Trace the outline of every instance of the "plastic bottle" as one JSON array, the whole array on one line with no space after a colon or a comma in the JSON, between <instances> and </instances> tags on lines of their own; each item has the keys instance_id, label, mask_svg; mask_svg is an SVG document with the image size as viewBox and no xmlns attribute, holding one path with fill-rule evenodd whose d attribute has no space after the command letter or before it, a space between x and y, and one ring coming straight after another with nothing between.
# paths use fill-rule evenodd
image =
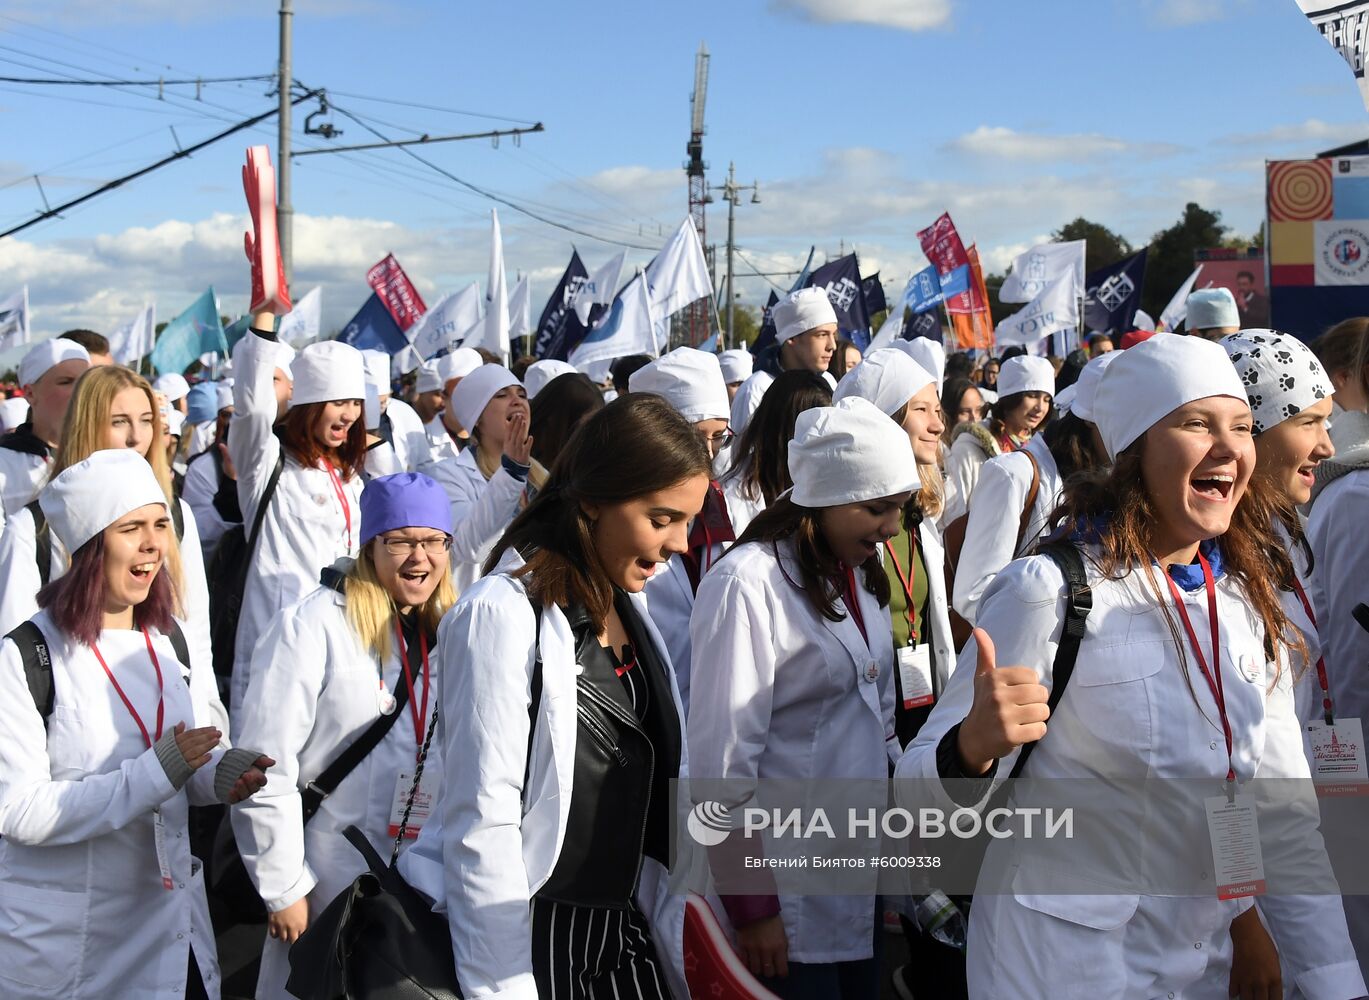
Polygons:
<instances>
[{"instance_id":1,"label":"plastic bottle","mask_svg":"<svg viewBox=\"0 0 1369 1000\"><path fill-rule=\"evenodd\" d=\"M915 917L920 927L934 939L950 947L964 951L966 946L967 927L964 915L956 904L941 890L933 890L930 894L914 897L916 904Z\"/></svg>"}]
</instances>

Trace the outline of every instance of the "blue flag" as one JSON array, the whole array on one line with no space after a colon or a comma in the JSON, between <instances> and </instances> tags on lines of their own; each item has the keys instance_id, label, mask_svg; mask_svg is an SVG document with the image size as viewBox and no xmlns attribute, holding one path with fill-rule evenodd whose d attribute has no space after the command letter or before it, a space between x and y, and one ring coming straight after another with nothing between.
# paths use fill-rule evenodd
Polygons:
<instances>
[{"instance_id":1,"label":"blue flag","mask_svg":"<svg viewBox=\"0 0 1369 1000\"><path fill-rule=\"evenodd\" d=\"M224 328L225 340L230 353L236 344L248 331L251 321L250 315L244 315Z\"/></svg>"},{"instance_id":2,"label":"blue flag","mask_svg":"<svg viewBox=\"0 0 1369 1000\"><path fill-rule=\"evenodd\" d=\"M337 340L362 350L369 349L379 350L391 355L398 354L408 347L408 340L378 295L373 292L358 312L337 336Z\"/></svg>"},{"instance_id":3,"label":"blue flag","mask_svg":"<svg viewBox=\"0 0 1369 1000\"><path fill-rule=\"evenodd\" d=\"M535 329L533 354L540 359L566 360L588 333L588 327L581 323L572 305L576 293L589 277L588 272L578 255L573 249L572 257L558 284L549 298ZM604 306L591 307L590 322L591 327Z\"/></svg>"},{"instance_id":4,"label":"blue flag","mask_svg":"<svg viewBox=\"0 0 1369 1000\"><path fill-rule=\"evenodd\" d=\"M210 288L164 327L149 357L154 367L160 373L182 373L203 354L217 353L226 358L228 350L217 309L214 291Z\"/></svg>"},{"instance_id":5,"label":"blue flag","mask_svg":"<svg viewBox=\"0 0 1369 1000\"><path fill-rule=\"evenodd\" d=\"M772 290L769 295L769 299L762 311L760 327L757 336L751 345L750 350L753 355L758 355L764 350L774 344L776 336L776 329L771 312L773 308L779 301L778 295Z\"/></svg>"},{"instance_id":6,"label":"blue flag","mask_svg":"<svg viewBox=\"0 0 1369 1000\"><path fill-rule=\"evenodd\" d=\"M820 287L824 288L836 314L840 334L849 338L855 335L868 338L870 326L856 254L852 253L827 263L811 273L808 283L810 287Z\"/></svg>"},{"instance_id":7,"label":"blue flag","mask_svg":"<svg viewBox=\"0 0 1369 1000\"><path fill-rule=\"evenodd\" d=\"M1145 273L1147 250L1143 248L1140 252L1111 265L1089 273L1085 280L1086 294L1084 320L1088 329L1119 336L1132 330L1136 312L1140 308L1142 287Z\"/></svg>"}]
</instances>

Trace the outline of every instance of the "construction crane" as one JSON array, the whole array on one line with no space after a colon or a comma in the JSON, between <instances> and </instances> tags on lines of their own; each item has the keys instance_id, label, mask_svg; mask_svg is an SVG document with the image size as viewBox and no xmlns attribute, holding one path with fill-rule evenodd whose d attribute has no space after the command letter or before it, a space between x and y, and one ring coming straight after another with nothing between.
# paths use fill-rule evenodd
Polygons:
<instances>
[{"instance_id":1,"label":"construction crane","mask_svg":"<svg viewBox=\"0 0 1369 1000\"><path fill-rule=\"evenodd\" d=\"M688 158L684 164L688 181L689 212L693 220L711 272L713 268L713 251L706 240L706 204L711 200L705 176L707 165L702 156L705 107L710 57L705 44L701 42L696 58L694 88L690 98L691 114L691 129L687 149ZM710 299L702 299L690 305L685 314L686 335L690 346L696 346L711 335L713 305Z\"/></svg>"}]
</instances>

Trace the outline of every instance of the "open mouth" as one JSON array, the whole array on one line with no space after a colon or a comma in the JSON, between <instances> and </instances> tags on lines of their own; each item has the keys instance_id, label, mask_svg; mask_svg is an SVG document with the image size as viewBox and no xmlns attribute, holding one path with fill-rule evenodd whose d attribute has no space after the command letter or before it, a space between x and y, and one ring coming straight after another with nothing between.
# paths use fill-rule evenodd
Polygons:
<instances>
[{"instance_id":1,"label":"open mouth","mask_svg":"<svg viewBox=\"0 0 1369 1000\"><path fill-rule=\"evenodd\" d=\"M1205 477L1195 477L1190 484L1192 489L1197 495L1210 502L1224 503L1230 498L1234 485L1234 477L1227 475L1214 475Z\"/></svg>"},{"instance_id":2,"label":"open mouth","mask_svg":"<svg viewBox=\"0 0 1369 1000\"><path fill-rule=\"evenodd\" d=\"M878 550L879 543L863 539L860 543L863 556L867 559L875 555Z\"/></svg>"},{"instance_id":3,"label":"open mouth","mask_svg":"<svg viewBox=\"0 0 1369 1000\"><path fill-rule=\"evenodd\" d=\"M429 571L405 571L401 570L398 575L403 581L413 584L420 584L426 581L429 575Z\"/></svg>"},{"instance_id":4,"label":"open mouth","mask_svg":"<svg viewBox=\"0 0 1369 1000\"><path fill-rule=\"evenodd\" d=\"M1319 463L1314 463L1301 467L1297 471L1298 477L1305 486L1310 489L1315 485L1315 469Z\"/></svg>"},{"instance_id":5,"label":"open mouth","mask_svg":"<svg viewBox=\"0 0 1369 1000\"><path fill-rule=\"evenodd\" d=\"M654 560L640 559L640 558L635 561L638 568L648 577L654 575L658 564Z\"/></svg>"},{"instance_id":6,"label":"open mouth","mask_svg":"<svg viewBox=\"0 0 1369 1000\"><path fill-rule=\"evenodd\" d=\"M141 582L149 582L157 570L158 563L154 561L135 565L131 567L130 572L133 577Z\"/></svg>"}]
</instances>

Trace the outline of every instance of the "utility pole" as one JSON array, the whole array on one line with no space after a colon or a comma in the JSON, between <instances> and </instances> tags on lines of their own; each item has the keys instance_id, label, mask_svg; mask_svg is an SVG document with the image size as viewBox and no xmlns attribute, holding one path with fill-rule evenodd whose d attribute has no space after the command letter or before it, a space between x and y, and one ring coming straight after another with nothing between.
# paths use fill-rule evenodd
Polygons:
<instances>
[{"instance_id":1,"label":"utility pole","mask_svg":"<svg viewBox=\"0 0 1369 1000\"><path fill-rule=\"evenodd\" d=\"M280 0L278 95L279 101L278 124L278 143L276 169L277 185L277 223L281 258L287 283L292 279L292 228L293 214L290 184L291 162L292 23L293 17L293 0Z\"/></svg>"},{"instance_id":2,"label":"utility pole","mask_svg":"<svg viewBox=\"0 0 1369 1000\"><path fill-rule=\"evenodd\" d=\"M735 208L743 191L752 191L751 204L760 204L759 186L755 180L751 185L738 185L735 181L735 164L730 162L727 180L723 185L714 186L713 190L721 191L724 199L728 204L728 225L726 249L726 275L725 279L727 300L726 317L726 345L730 347L734 341L734 294L733 287L734 275L733 258L735 247Z\"/></svg>"}]
</instances>

